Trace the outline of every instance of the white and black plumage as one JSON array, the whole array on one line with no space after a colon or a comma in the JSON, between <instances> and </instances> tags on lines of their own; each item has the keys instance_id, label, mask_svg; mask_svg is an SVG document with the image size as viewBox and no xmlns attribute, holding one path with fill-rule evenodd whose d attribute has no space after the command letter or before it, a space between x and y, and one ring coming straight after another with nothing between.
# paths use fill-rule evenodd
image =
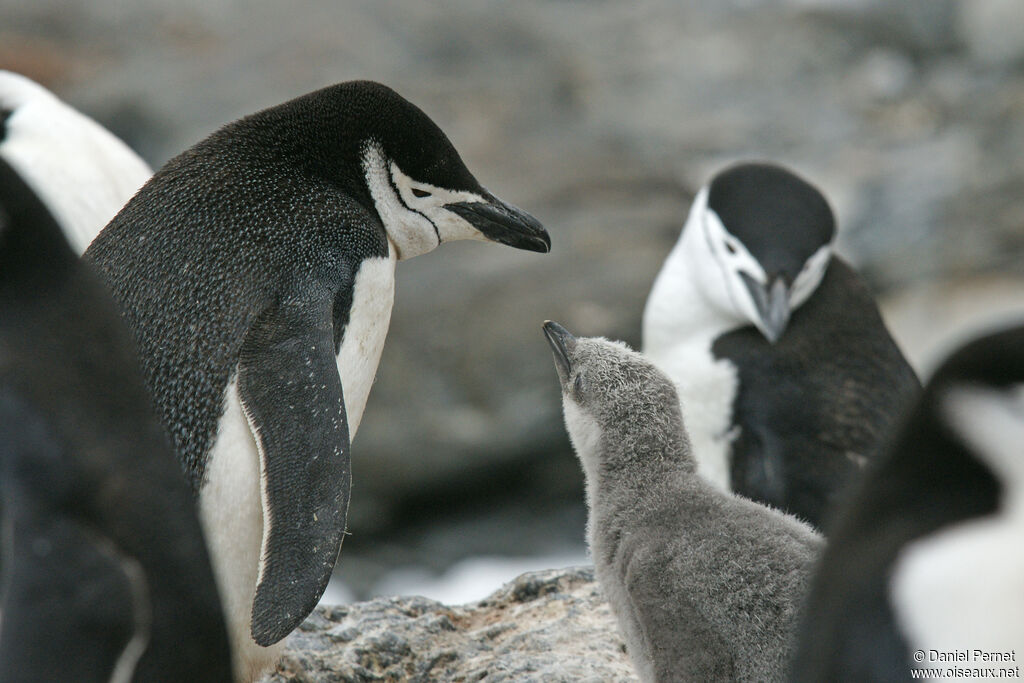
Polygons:
<instances>
[{"instance_id":1,"label":"white and black plumage","mask_svg":"<svg viewBox=\"0 0 1024 683\"><path fill-rule=\"evenodd\" d=\"M256 675L280 650L264 648L280 641L314 608L328 581L343 539L350 487L349 444L358 427L383 346L393 303L395 261L428 252L444 241L479 238L543 253L551 247L548 235L534 218L496 198L476 181L442 131L422 111L381 84L362 81L339 84L248 116L221 129L168 163L111 222L85 254L109 284L138 343L148 384L199 500L243 675Z\"/></svg>"},{"instance_id":2,"label":"white and black plumage","mask_svg":"<svg viewBox=\"0 0 1024 683\"><path fill-rule=\"evenodd\" d=\"M817 572L802 624L793 681L908 681L911 668L947 668L929 652L980 651L994 653L1024 650L1024 486L1024 326L1018 326L973 341L950 356L929 381L918 404L905 419L886 454L873 465L839 519ZM970 660L954 662L957 667L1014 667L1020 663ZM922 650L925 656L914 659L915 650Z\"/></svg>"},{"instance_id":3,"label":"white and black plumage","mask_svg":"<svg viewBox=\"0 0 1024 683\"><path fill-rule=\"evenodd\" d=\"M100 231L152 174L148 165L123 142L99 124L63 102L44 87L17 73L0 70L0 158L7 162L45 206L60 226L75 252L81 254Z\"/></svg>"},{"instance_id":4,"label":"white and black plumage","mask_svg":"<svg viewBox=\"0 0 1024 683\"><path fill-rule=\"evenodd\" d=\"M7 163L0 159L0 499L3 509L2 550L3 568L0 584L0 683L39 681L175 681L223 682L232 676L230 649L214 577L189 487L151 406L128 335L102 283L77 261L53 218Z\"/></svg>"},{"instance_id":5,"label":"white and black plumage","mask_svg":"<svg viewBox=\"0 0 1024 683\"><path fill-rule=\"evenodd\" d=\"M770 164L742 163L720 172L698 193L680 237L654 283L643 316L643 351L679 385L681 402L701 473L717 485L791 512L821 528L841 489L874 453L898 412L920 389L915 375L889 334L869 291L854 270L833 252L835 225L830 207L817 189L784 168Z\"/></svg>"},{"instance_id":6,"label":"white and black plumage","mask_svg":"<svg viewBox=\"0 0 1024 683\"><path fill-rule=\"evenodd\" d=\"M558 324L547 322L543 329L553 350L562 392L566 426L585 475L588 509L588 542L598 579L622 630L634 665L643 681L783 681L800 607L809 586L811 570L823 544L820 535L793 516L718 489L697 474L672 381L641 355L618 343L596 338L576 338Z\"/></svg>"}]
</instances>

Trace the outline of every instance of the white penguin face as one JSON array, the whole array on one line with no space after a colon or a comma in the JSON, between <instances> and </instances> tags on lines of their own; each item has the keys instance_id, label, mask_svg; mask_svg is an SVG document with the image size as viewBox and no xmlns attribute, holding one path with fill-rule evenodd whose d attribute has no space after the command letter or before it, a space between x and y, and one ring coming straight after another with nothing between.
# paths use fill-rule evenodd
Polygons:
<instances>
[{"instance_id":1,"label":"white penguin face","mask_svg":"<svg viewBox=\"0 0 1024 683\"><path fill-rule=\"evenodd\" d=\"M395 162L387 159L379 146L371 143L364 149L363 166L368 187L389 238L394 245L399 259L407 259L431 251L442 242L463 239L487 240L485 236L465 219L446 207L460 203L489 203L489 199L472 192L451 190L415 180L402 171Z\"/></svg>"},{"instance_id":2,"label":"white penguin face","mask_svg":"<svg viewBox=\"0 0 1024 683\"><path fill-rule=\"evenodd\" d=\"M690 261L694 276L700 290L711 304L722 312L744 322L753 322L759 317L754 303L741 278L741 272L758 282L766 283L767 277L762 267L741 242L727 231L716 213L707 207L708 187L703 187L696 197L684 230L690 234Z\"/></svg>"},{"instance_id":3,"label":"white penguin face","mask_svg":"<svg viewBox=\"0 0 1024 683\"><path fill-rule=\"evenodd\" d=\"M791 309L794 310L804 303L817 288L823 279L834 250L833 243L828 243L813 254L806 262L791 287L789 298Z\"/></svg>"},{"instance_id":4,"label":"white penguin face","mask_svg":"<svg viewBox=\"0 0 1024 683\"><path fill-rule=\"evenodd\" d=\"M706 185L696 197L684 229L688 266L699 291L715 310L738 323L755 325L769 341L774 342L785 328L790 313L806 301L821 282L831 258L833 245L827 244L814 253L807 261L790 287L781 279L770 280L763 267L742 242L728 231L716 212L707 206L708 190Z\"/></svg>"},{"instance_id":5,"label":"white penguin face","mask_svg":"<svg viewBox=\"0 0 1024 683\"><path fill-rule=\"evenodd\" d=\"M1024 461L1020 446L1024 441L1024 384L1018 384L1002 390L974 385L960 385L950 389L943 398L942 408L951 425L970 449L1003 480L1008 494L1024 500Z\"/></svg>"}]
</instances>

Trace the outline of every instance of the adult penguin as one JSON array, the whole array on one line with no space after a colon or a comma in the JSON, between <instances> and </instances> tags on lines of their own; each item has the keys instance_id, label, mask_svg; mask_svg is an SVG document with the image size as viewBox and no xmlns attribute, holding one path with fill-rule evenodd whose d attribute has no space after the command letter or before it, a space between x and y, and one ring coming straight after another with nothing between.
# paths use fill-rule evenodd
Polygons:
<instances>
[{"instance_id":1,"label":"adult penguin","mask_svg":"<svg viewBox=\"0 0 1024 683\"><path fill-rule=\"evenodd\" d=\"M232 658L215 579L190 490L151 405L129 336L104 286L74 255L49 211L11 167L0 158L0 501L3 507L0 586L0 683L39 681L109 682L122 681L221 683L232 676Z\"/></svg>"},{"instance_id":2,"label":"adult penguin","mask_svg":"<svg viewBox=\"0 0 1024 683\"><path fill-rule=\"evenodd\" d=\"M680 237L666 260L650 292L643 318L643 351L677 383L684 416L701 473L720 487L790 512L821 529L847 484L857 476L891 428L893 418L918 392L920 384L886 327L870 291L856 271L834 252L835 220L829 205L818 189L786 168L774 164L746 162L723 169L698 193Z\"/></svg>"},{"instance_id":3,"label":"adult penguin","mask_svg":"<svg viewBox=\"0 0 1024 683\"><path fill-rule=\"evenodd\" d=\"M919 401L904 418L886 453L874 463L840 517L817 570L806 606L791 678L794 682L829 681L904 681L910 678L1019 677L1019 658L1024 642L1021 538L1024 532L1024 325L988 333L961 347L945 360L929 381Z\"/></svg>"},{"instance_id":4,"label":"adult penguin","mask_svg":"<svg viewBox=\"0 0 1024 683\"><path fill-rule=\"evenodd\" d=\"M231 123L166 164L106 227L84 256L101 271L135 334L149 386L199 501L241 669L255 675L278 656L277 644L311 612L326 586L342 544L350 490L350 441L358 427L383 346L393 301L395 264L456 239L489 240L532 251L548 252L551 240L536 219L498 199L477 182L443 132L421 110L382 84L357 80L328 87Z\"/></svg>"}]
</instances>

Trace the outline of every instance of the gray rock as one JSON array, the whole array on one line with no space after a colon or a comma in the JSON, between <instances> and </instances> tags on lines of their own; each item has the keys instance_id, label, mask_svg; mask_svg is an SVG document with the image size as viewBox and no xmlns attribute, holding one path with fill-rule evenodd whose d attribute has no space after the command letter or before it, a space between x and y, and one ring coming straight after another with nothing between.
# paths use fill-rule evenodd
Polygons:
<instances>
[{"instance_id":1,"label":"gray rock","mask_svg":"<svg viewBox=\"0 0 1024 683\"><path fill-rule=\"evenodd\" d=\"M380 598L343 607L319 607L287 641L287 650L276 673L265 678L263 683L309 683L383 681L486 681L607 682L636 680L609 607L601 595L589 566L525 574L479 603L452 607L419 597Z\"/></svg>"}]
</instances>

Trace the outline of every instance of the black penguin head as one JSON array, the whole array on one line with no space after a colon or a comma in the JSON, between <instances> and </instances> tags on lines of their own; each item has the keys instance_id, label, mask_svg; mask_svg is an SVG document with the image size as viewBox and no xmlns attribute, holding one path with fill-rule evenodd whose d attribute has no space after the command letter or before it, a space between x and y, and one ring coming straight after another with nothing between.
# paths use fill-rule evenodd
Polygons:
<instances>
[{"instance_id":1,"label":"black penguin head","mask_svg":"<svg viewBox=\"0 0 1024 683\"><path fill-rule=\"evenodd\" d=\"M333 100L341 101L347 115L342 118L344 130L335 131L344 139L343 147L355 143L367 192L400 258L409 258L433 249L442 242L463 239L488 240L531 251L546 252L550 250L550 238L540 223L527 213L497 198L478 183L444 133L425 113L386 86L368 81L354 81L318 91Z\"/></svg>"},{"instance_id":2,"label":"black penguin head","mask_svg":"<svg viewBox=\"0 0 1024 683\"><path fill-rule=\"evenodd\" d=\"M828 203L816 188L782 167L764 163L740 163L721 172L698 194L685 229L699 232L699 239L689 239L694 258L695 275L706 296L721 310L734 317L754 324L770 342L775 342L785 330L791 312L809 298L823 278L832 254L835 235L835 221Z\"/></svg>"}]
</instances>

